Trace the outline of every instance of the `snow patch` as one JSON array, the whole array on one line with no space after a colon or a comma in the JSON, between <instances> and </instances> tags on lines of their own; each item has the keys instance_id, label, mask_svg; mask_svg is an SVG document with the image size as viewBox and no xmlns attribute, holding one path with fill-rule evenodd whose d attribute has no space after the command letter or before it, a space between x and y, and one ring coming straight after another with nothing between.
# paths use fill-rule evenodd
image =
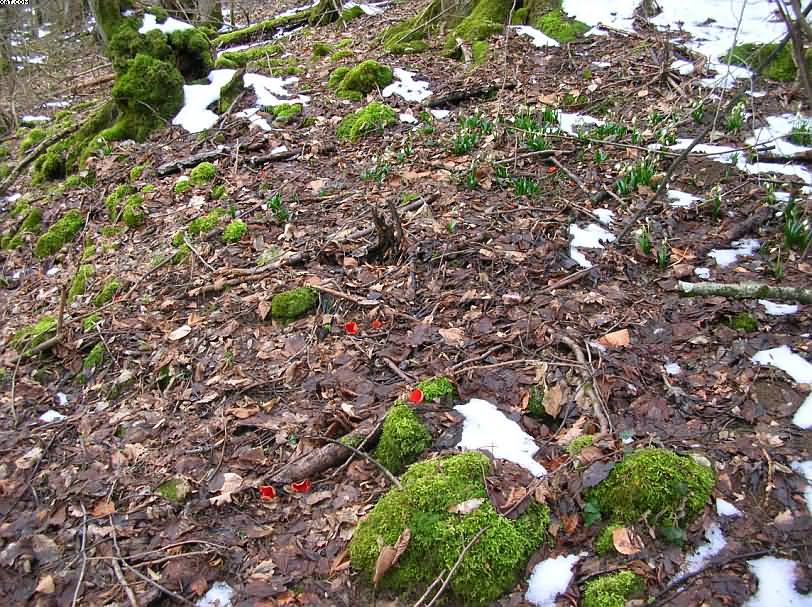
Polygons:
<instances>
[{"instance_id":1,"label":"snow patch","mask_svg":"<svg viewBox=\"0 0 812 607\"><path fill-rule=\"evenodd\" d=\"M196 602L194 607L232 607L232 599L235 593L233 589L225 582L216 582L201 599Z\"/></svg>"},{"instance_id":2,"label":"snow patch","mask_svg":"<svg viewBox=\"0 0 812 607\"><path fill-rule=\"evenodd\" d=\"M430 110L431 115L438 119L443 119L447 118L450 114L450 110L435 109L431 109L433 110Z\"/></svg>"},{"instance_id":3,"label":"snow patch","mask_svg":"<svg viewBox=\"0 0 812 607\"><path fill-rule=\"evenodd\" d=\"M736 262L739 257L744 257L751 256L760 246L759 241L754 239L746 239L735 241L731 244L737 248L731 249L715 249L711 250L708 256L713 258L716 262L717 266L722 267L727 267Z\"/></svg>"},{"instance_id":4,"label":"snow patch","mask_svg":"<svg viewBox=\"0 0 812 607\"><path fill-rule=\"evenodd\" d=\"M413 114L409 113L400 113L399 118L400 122L410 124L414 124L418 122L418 120Z\"/></svg>"},{"instance_id":5,"label":"snow patch","mask_svg":"<svg viewBox=\"0 0 812 607\"><path fill-rule=\"evenodd\" d=\"M276 106L285 103L300 103L304 105L310 102L310 97L303 95L294 96L286 90L289 85L297 83L299 79L293 76L286 78L279 78L252 73L246 73L243 78L245 87L253 87L256 94L258 106Z\"/></svg>"},{"instance_id":6,"label":"snow patch","mask_svg":"<svg viewBox=\"0 0 812 607\"><path fill-rule=\"evenodd\" d=\"M50 121L50 119L48 116L40 115L25 115L20 118L22 123L42 123Z\"/></svg>"},{"instance_id":7,"label":"snow patch","mask_svg":"<svg viewBox=\"0 0 812 607\"><path fill-rule=\"evenodd\" d=\"M808 127L812 126L808 122L789 113L779 115L766 117L767 126L758 128L754 131L753 136L746 139L746 144L751 146L762 145L769 145L774 147L770 152L779 155L791 156L812 149L812 148L794 144L784 138L790 135L797 121L805 123Z\"/></svg>"},{"instance_id":8,"label":"snow patch","mask_svg":"<svg viewBox=\"0 0 812 607\"><path fill-rule=\"evenodd\" d=\"M676 190L667 190L667 196L670 201L670 206L676 208L692 208L696 202L700 200L700 198L689 193Z\"/></svg>"},{"instance_id":9,"label":"snow patch","mask_svg":"<svg viewBox=\"0 0 812 607\"><path fill-rule=\"evenodd\" d=\"M171 123L180 126L192 134L203 131L213 126L220 117L207 107L220 99L220 89L231 80L235 70L231 69L212 70L208 76L210 84L206 85L184 85L184 105Z\"/></svg>"},{"instance_id":10,"label":"snow patch","mask_svg":"<svg viewBox=\"0 0 812 607\"><path fill-rule=\"evenodd\" d=\"M599 208L592 210L594 214L602 224L607 225L611 223L614 216L614 212L610 209L606 208Z\"/></svg>"},{"instance_id":11,"label":"snow patch","mask_svg":"<svg viewBox=\"0 0 812 607\"><path fill-rule=\"evenodd\" d=\"M527 36L532 39L532 44L537 47L557 47L561 45L555 40L547 36L536 28L525 25L518 25L510 27L520 35Z\"/></svg>"},{"instance_id":12,"label":"snow patch","mask_svg":"<svg viewBox=\"0 0 812 607\"><path fill-rule=\"evenodd\" d=\"M259 107L252 107L239 112L234 116L247 118L250 124L255 126L266 132L270 132L273 129L264 117L258 115Z\"/></svg>"},{"instance_id":13,"label":"snow patch","mask_svg":"<svg viewBox=\"0 0 812 607\"><path fill-rule=\"evenodd\" d=\"M42 414L38 419L45 423L50 423L64 420L66 417L57 411L52 409Z\"/></svg>"},{"instance_id":14,"label":"snow patch","mask_svg":"<svg viewBox=\"0 0 812 607\"><path fill-rule=\"evenodd\" d=\"M681 366L677 363L672 362L664 364L664 368L667 374L672 375L677 375L681 374L682 370Z\"/></svg>"},{"instance_id":15,"label":"snow patch","mask_svg":"<svg viewBox=\"0 0 812 607\"><path fill-rule=\"evenodd\" d=\"M277 15L277 18L287 17L303 12L312 8L317 5L319 0L313 0L310 5L305 5L289 9Z\"/></svg>"},{"instance_id":16,"label":"snow patch","mask_svg":"<svg viewBox=\"0 0 812 607\"><path fill-rule=\"evenodd\" d=\"M58 405L61 407L63 407L68 403L68 399L67 395L61 392L57 392L56 396Z\"/></svg>"},{"instance_id":17,"label":"snow patch","mask_svg":"<svg viewBox=\"0 0 812 607\"><path fill-rule=\"evenodd\" d=\"M701 279L708 280L710 277L710 269L705 267L698 267L694 269L694 274Z\"/></svg>"},{"instance_id":18,"label":"snow patch","mask_svg":"<svg viewBox=\"0 0 812 607\"><path fill-rule=\"evenodd\" d=\"M71 101L61 100L56 101L45 102L42 107L53 108L62 108L67 107L71 105Z\"/></svg>"},{"instance_id":19,"label":"snow patch","mask_svg":"<svg viewBox=\"0 0 812 607\"><path fill-rule=\"evenodd\" d=\"M691 554L687 558L677 579L681 579L686 576L699 570L712 558L721 552L727 544L721 529L717 523L713 523L705 532L705 536L707 543L700 546Z\"/></svg>"},{"instance_id":20,"label":"snow patch","mask_svg":"<svg viewBox=\"0 0 812 607\"><path fill-rule=\"evenodd\" d=\"M168 17L164 23L157 23L157 19L156 16L149 13L144 13L143 24L139 29L138 32L144 34L153 30L159 30L165 34L169 34L176 31L180 31L194 28L191 24L178 20L172 17Z\"/></svg>"},{"instance_id":21,"label":"snow patch","mask_svg":"<svg viewBox=\"0 0 812 607\"><path fill-rule=\"evenodd\" d=\"M799 309L798 304L784 304L772 302L768 300L760 299L757 302L765 308L765 312L769 315L776 316L789 315L797 313Z\"/></svg>"},{"instance_id":22,"label":"snow patch","mask_svg":"<svg viewBox=\"0 0 812 607\"><path fill-rule=\"evenodd\" d=\"M752 362L763 365L774 366L784 371L797 383L812 383L812 365L801 356L793 352L786 344L779 347L758 352L751 358Z\"/></svg>"},{"instance_id":23,"label":"snow patch","mask_svg":"<svg viewBox=\"0 0 812 607\"><path fill-rule=\"evenodd\" d=\"M812 428L812 393L810 393L802 404L795 413L792 420L793 424L803 429L808 429Z\"/></svg>"},{"instance_id":24,"label":"snow patch","mask_svg":"<svg viewBox=\"0 0 812 607\"><path fill-rule=\"evenodd\" d=\"M743 607L812 607L812 596L799 594L795 589L797 563L791 560L768 556L755 560L747 561L747 565L758 580L758 588L755 594L745 603Z\"/></svg>"},{"instance_id":25,"label":"snow patch","mask_svg":"<svg viewBox=\"0 0 812 607\"><path fill-rule=\"evenodd\" d=\"M387 98L395 94L410 102L421 102L431 96L431 92L427 81L414 80L415 73L396 67L393 71L395 81L383 89L382 96Z\"/></svg>"},{"instance_id":26,"label":"snow patch","mask_svg":"<svg viewBox=\"0 0 812 607\"><path fill-rule=\"evenodd\" d=\"M733 517L737 517L742 516L742 512L735 506L729 502L721 498L716 498L716 507L717 513L721 516Z\"/></svg>"},{"instance_id":27,"label":"snow patch","mask_svg":"<svg viewBox=\"0 0 812 607\"><path fill-rule=\"evenodd\" d=\"M572 568L585 553L578 555L561 556L546 559L535 566L528 581L528 589L524 598L536 607L555 607L557 596L565 592L569 586L573 576Z\"/></svg>"},{"instance_id":28,"label":"snow patch","mask_svg":"<svg viewBox=\"0 0 812 607\"><path fill-rule=\"evenodd\" d=\"M805 494L806 503L808 511L812 514L812 460L801 462L792 462L791 465L792 469L804 478L807 483L807 487Z\"/></svg>"},{"instance_id":29,"label":"snow patch","mask_svg":"<svg viewBox=\"0 0 812 607\"><path fill-rule=\"evenodd\" d=\"M587 115L582 115L575 113L571 113L561 112L559 115L559 128L563 131L576 136L578 127L585 127L589 125L599 125L603 124L603 121Z\"/></svg>"},{"instance_id":30,"label":"snow patch","mask_svg":"<svg viewBox=\"0 0 812 607\"><path fill-rule=\"evenodd\" d=\"M547 472L543 466L534 460L533 456L539 449L532 437L523 431L518 423L508 418L491 403L481 399L472 399L468 403L453 407L464 416L462 436L458 447L471 450L484 449L492 453L495 458L507 459L525 468L537 477L545 476Z\"/></svg>"},{"instance_id":31,"label":"snow patch","mask_svg":"<svg viewBox=\"0 0 812 607\"><path fill-rule=\"evenodd\" d=\"M583 228L580 227L575 224L570 225L569 230L572 237L570 245L570 257L582 267L588 268L593 266L578 249L581 248L604 249L602 242L612 242L616 239L614 235L606 230L598 224L592 223Z\"/></svg>"},{"instance_id":32,"label":"snow patch","mask_svg":"<svg viewBox=\"0 0 812 607\"><path fill-rule=\"evenodd\" d=\"M359 4L353 1L350 1L343 4L342 7L345 10L358 6L366 15L375 16L382 14L390 2L382 2L366 4L364 3Z\"/></svg>"},{"instance_id":33,"label":"snow patch","mask_svg":"<svg viewBox=\"0 0 812 607\"><path fill-rule=\"evenodd\" d=\"M675 70L681 75L685 76L690 75L694 72L695 68L694 63L689 61L683 60L675 60L670 65L671 69Z\"/></svg>"}]
</instances>

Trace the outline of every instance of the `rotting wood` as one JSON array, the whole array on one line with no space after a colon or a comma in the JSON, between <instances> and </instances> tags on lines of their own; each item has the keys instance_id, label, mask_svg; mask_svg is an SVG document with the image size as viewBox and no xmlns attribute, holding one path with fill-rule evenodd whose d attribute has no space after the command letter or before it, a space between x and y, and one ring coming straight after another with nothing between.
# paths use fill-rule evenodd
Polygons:
<instances>
[{"instance_id":1,"label":"rotting wood","mask_svg":"<svg viewBox=\"0 0 812 607\"><path fill-rule=\"evenodd\" d=\"M765 224L771 217L774 211L771 207L763 207L751 215L744 220L733 225L720 239L724 242L730 242L735 241L750 233L755 229ZM696 251L696 256L700 258L704 257L715 247L712 245L706 245Z\"/></svg>"},{"instance_id":2,"label":"rotting wood","mask_svg":"<svg viewBox=\"0 0 812 607\"><path fill-rule=\"evenodd\" d=\"M806 304L812 303L812 288L773 286L753 282L731 283L721 283L711 282L691 283L679 281L680 294L692 297L697 296L720 296L737 299L765 299L781 301L795 301Z\"/></svg>"},{"instance_id":3,"label":"rotting wood","mask_svg":"<svg viewBox=\"0 0 812 607\"><path fill-rule=\"evenodd\" d=\"M516 88L516 83L506 83L504 84L497 84L486 86L460 89L439 97L431 97L424 103L424 107L433 108L448 104L456 104L462 101L477 97L486 97L494 93L504 89L512 90Z\"/></svg>"},{"instance_id":4,"label":"rotting wood","mask_svg":"<svg viewBox=\"0 0 812 607\"><path fill-rule=\"evenodd\" d=\"M305 255L298 253L290 253L269 264L248 270L242 269L231 269L236 277L229 279L224 277L217 280L215 282L192 289L188 292L188 296L193 297L221 291L228 287L235 286L247 280L257 280L265 277L272 271L288 265L300 262L305 259ZM242 270L241 274L238 270Z\"/></svg>"}]
</instances>

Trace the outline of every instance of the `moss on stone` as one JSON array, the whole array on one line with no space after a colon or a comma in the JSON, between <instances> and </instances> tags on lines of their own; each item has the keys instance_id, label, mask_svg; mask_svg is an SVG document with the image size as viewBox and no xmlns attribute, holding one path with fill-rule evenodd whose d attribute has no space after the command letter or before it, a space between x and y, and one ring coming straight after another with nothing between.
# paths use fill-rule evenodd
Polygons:
<instances>
[{"instance_id":1,"label":"moss on stone","mask_svg":"<svg viewBox=\"0 0 812 607\"><path fill-rule=\"evenodd\" d=\"M13 250L18 248L22 245L25 234L33 234L38 232L42 219L42 210L38 207L32 207L24 202L23 219L14 233L9 232L0 237L0 248L4 249ZM21 213L18 209L12 209L12 216L18 217ZM19 213L15 214L15 210Z\"/></svg>"},{"instance_id":2,"label":"moss on stone","mask_svg":"<svg viewBox=\"0 0 812 607\"><path fill-rule=\"evenodd\" d=\"M184 176L179 178L173 187L173 193L177 194L181 194L192 188L192 185L188 177Z\"/></svg>"},{"instance_id":3,"label":"moss on stone","mask_svg":"<svg viewBox=\"0 0 812 607\"><path fill-rule=\"evenodd\" d=\"M107 47L107 54L110 58L115 70L120 73L127 70L131 61L139 54L144 54L165 61L170 61L172 57L172 50L165 35L160 30L153 30L141 35L137 30L137 23L130 19L124 19L117 27Z\"/></svg>"},{"instance_id":4,"label":"moss on stone","mask_svg":"<svg viewBox=\"0 0 812 607\"><path fill-rule=\"evenodd\" d=\"M393 81L393 72L391 68L374 60L367 60L350 69L341 67L334 70L328 81L328 87L334 90L339 97L358 101L363 99L365 95L379 88L383 88Z\"/></svg>"},{"instance_id":5,"label":"moss on stone","mask_svg":"<svg viewBox=\"0 0 812 607\"><path fill-rule=\"evenodd\" d=\"M334 51L332 46L326 43L322 42L315 42L312 49L312 58L317 59L322 58L331 55Z\"/></svg>"},{"instance_id":6,"label":"moss on stone","mask_svg":"<svg viewBox=\"0 0 812 607\"><path fill-rule=\"evenodd\" d=\"M602 530L595 541L595 550L598 555L603 555L615 551L613 537L613 532L617 529L622 528L622 525L618 524L610 524Z\"/></svg>"},{"instance_id":7,"label":"moss on stone","mask_svg":"<svg viewBox=\"0 0 812 607\"><path fill-rule=\"evenodd\" d=\"M215 177L217 173L216 165L205 161L198 164L190 173L190 181L192 185L201 186L211 182Z\"/></svg>"},{"instance_id":8,"label":"moss on stone","mask_svg":"<svg viewBox=\"0 0 812 607\"><path fill-rule=\"evenodd\" d=\"M422 391L425 402L430 402L448 397L452 399L456 398L457 392L455 385L448 379L444 377L435 377L421 382L416 386Z\"/></svg>"},{"instance_id":9,"label":"moss on stone","mask_svg":"<svg viewBox=\"0 0 812 607\"><path fill-rule=\"evenodd\" d=\"M218 184L213 187L210 191L210 198L213 200L219 200L225 197L227 193L225 184Z\"/></svg>"},{"instance_id":10,"label":"moss on stone","mask_svg":"<svg viewBox=\"0 0 812 607\"><path fill-rule=\"evenodd\" d=\"M406 466L417 460L420 456L431 444L431 435L419 418L407 404L396 403L386 414L380 439L374 454L375 458L393 474L400 474Z\"/></svg>"},{"instance_id":11,"label":"moss on stone","mask_svg":"<svg viewBox=\"0 0 812 607\"><path fill-rule=\"evenodd\" d=\"M333 53L330 57L331 62L337 62L345 59L354 57L354 52L348 49L344 49Z\"/></svg>"},{"instance_id":12,"label":"moss on stone","mask_svg":"<svg viewBox=\"0 0 812 607\"><path fill-rule=\"evenodd\" d=\"M133 166L129 174L129 180L132 182L139 180L143 174L146 168L146 164L138 164Z\"/></svg>"},{"instance_id":13,"label":"moss on stone","mask_svg":"<svg viewBox=\"0 0 812 607\"><path fill-rule=\"evenodd\" d=\"M207 77L214 63L211 51L211 42L207 36L201 28L189 28L191 29L178 30L169 34L168 41L173 51L176 66L185 80L194 80Z\"/></svg>"},{"instance_id":14,"label":"moss on stone","mask_svg":"<svg viewBox=\"0 0 812 607\"><path fill-rule=\"evenodd\" d=\"M247 232L247 225L240 219L234 219L224 229L222 237L223 242L228 243L234 243L240 241Z\"/></svg>"},{"instance_id":15,"label":"moss on stone","mask_svg":"<svg viewBox=\"0 0 812 607\"><path fill-rule=\"evenodd\" d=\"M86 371L92 371L101 367L104 360L105 348L102 342L98 342L83 359L83 369Z\"/></svg>"},{"instance_id":16,"label":"moss on stone","mask_svg":"<svg viewBox=\"0 0 812 607\"><path fill-rule=\"evenodd\" d=\"M337 127L337 134L338 138L352 141L356 141L360 138L377 131L382 131L385 127L397 124L397 117L394 109L387 105L377 102L372 102L365 107L344 118Z\"/></svg>"},{"instance_id":17,"label":"moss on stone","mask_svg":"<svg viewBox=\"0 0 812 607\"><path fill-rule=\"evenodd\" d=\"M607 514L611 520L628 523L636 521L645 516L650 524L678 527L682 524L689 524L701 513L715 484L715 475L712 469L702 465L687 457L683 457L665 449L645 448L631 452L613 468L608 477L587 494L588 499L596 504L602 513Z\"/></svg>"},{"instance_id":18,"label":"moss on stone","mask_svg":"<svg viewBox=\"0 0 812 607\"><path fill-rule=\"evenodd\" d=\"M567 451L570 457L576 457L584 448L593 444L594 436L589 434L585 434L577 437L571 441L567 447Z\"/></svg>"},{"instance_id":19,"label":"moss on stone","mask_svg":"<svg viewBox=\"0 0 812 607\"><path fill-rule=\"evenodd\" d=\"M191 491L192 487L187 479L180 477L167 480L156 488L156 492L169 501L175 503L182 503Z\"/></svg>"},{"instance_id":20,"label":"moss on stone","mask_svg":"<svg viewBox=\"0 0 812 607\"><path fill-rule=\"evenodd\" d=\"M245 67L249 62L266 58L280 55L284 50L282 46L278 44L269 44L261 46L253 47L248 49L236 51L224 51L219 54L215 63L215 68L226 68L235 69L241 67Z\"/></svg>"},{"instance_id":21,"label":"moss on stone","mask_svg":"<svg viewBox=\"0 0 812 607\"><path fill-rule=\"evenodd\" d=\"M146 213L143 207L143 196L140 194L133 194L128 196L123 207L122 215L122 219L127 227L132 229L142 224L146 218Z\"/></svg>"},{"instance_id":22,"label":"moss on stone","mask_svg":"<svg viewBox=\"0 0 812 607\"><path fill-rule=\"evenodd\" d=\"M729 318L729 325L732 329L743 332L754 332L758 330L758 323L752 315L746 312L741 312Z\"/></svg>"},{"instance_id":23,"label":"moss on stone","mask_svg":"<svg viewBox=\"0 0 812 607\"><path fill-rule=\"evenodd\" d=\"M35 246L34 252L37 257L42 258L53 254L57 252L68 242L72 241L82 228L84 224L84 219L81 213L77 209L72 209L67 212L43 234L38 239Z\"/></svg>"},{"instance_id":24,"label":"moss on stone","mask_svg":"<svg viewBox=\"0 0 812 607\"><path fill-rule=\"evenodd\" d=\"M34 147L46 139L49 133L43 128L36 127L29 130L19 144L19 151L21 155L25 152Z\"/></svg>"},{"instance_id":25,"label":"moss on stone","mask_svg":"<svg viewBox=\"0 0 812 607\"><path fill-rule=\"evenodd\" d=\"M56 317L52 315L45 315L39 319L36 323L26 326L15 333L11 340L11 344L19 353L28 355L33 348L46 341L55 335L57 322Z\"/></svg>"},{"instance_id":26,"label":"moss on stone","mask_svg":"<svg viewBox=\"0 0 812 607\"><path fill-rule=\"evenodd\" d=\"M91 264L82 264L77 270L75 274L68 293L68 301L72 302L75 298L84 294L86 290L88 282L95 272L95 267Z\"/></svg>"},{"instance_id":27,"label":"moss on stone","mask_svg":"<svg viewBox=\"0 0 812 607\"><path fill-rule=\"evenodd\" d=\"M221 87L220 92L220 99L218 103L218 109L221 114L226 113L234 102L244 90L244 82L243 78L245 71L244 69L238 69L233 75L227 84Z\"/></svg>"},{"instance_id":28,"label":"moss on stone","mask_svg":"<svg viewBox=\"0 0 812 607\"><path fill-rule=\"evenodd\" d=\"M220 48L249 42L262 39L266 33L271 33L275 30L284 27L291 26L297 23L302 23L307 20L308 15L307 11L284 17L279 17L262 21L251 25L247 27L221 34L213 39L213 46Z\"/></svg>"},{"instance_id":29,"label":"moss on stone","mask_svg":"<svg viewBox=\"0 0 812 607\"><path fill-rule=\"evenodd\" d=\"M776 44L745 43L733 47L719 58L726 61L729 55L729 63L755 68L762 64L776 48ZM795 79L797 71L792 55L791 45L789 43L770 63L762 72L762 77L776 81L791 81ZM806 58L807 70L812 71L812 51L807 51Z\"/></svg>"},{"instance_id":30,"label":"moss on stone","mask_svg":"<svg viewBox=\"0 0 812 607\"><path fill-rule=\"evenodd\" d=\"M135 193L135 189L130 184L120 184L109 194L105 200L105 204L108 215L111 221L117 221L121 207L121 203L129 196Z\"/></svg>"},{"instance_id":31,"label":"moss on stone","mask_svg":"<svg viewBox=\"0 0 812 607\"><path fill-rule=\"evenodd\" d=\"M267 108L275 116L275 122L285 124L290 122L303 111L303 105L300 103L283 103L278 105Z\"/></svg>"},{"instance_id":32,"label":"moss on stone","mask_svg":"<svg viewBox=\"0 0 812 607\"><path fill-rule=\"evenodd\" d=\"M535 27L551 38L562 44L568 43L576 39L578 35L582 34L589 30L589 26L579 21L570 18L560 9L555 9L538 18L535 22Z\"/></svg>"},{"instance_id":33,"label":"moss on stone","mask_svg":"<svg viewBox=\"0 0 812 607\"><path fill-rule=\"evenodd\" d=\"M272 317L282 319L295 319L300 317L307 313L318 305L319 298L317 294L313 289L306 287L300 287L279 293L273 296L271 303L271 313Z\"/></svg>"},{"instance_id":34,"label":"moss on stone","mask_svg":"<svg viewBox=\"0 0 812 607\"><path fill-rule=\"evenodd\" d=\"M502 31L508 19L511 7L510 3L503 0L479 0L468 16L463 19L454 29L448 37L445 47L450 50L456 48L457 44L456 40L461 39L469 43L486 40L492 35Z\"/></svg>"},{"instance_id":35,"label":"moss on stone","mask_svg":"<svg viewBox=\"0 0 812 607\"><path fill-rule=\"evenodd\" d=\"M114 278L107 281L102 288L93 299L93 303L96 307L100 307L110 302L121 288L121 283L116 279Z\"/></svg>"},{"instance_id":36,"label":"moss on stone","mask_svg":"<svg viewBox=\"0 0 812 607\"><path fill-rule=\"evenodd\" d=\"M450 571L466 544L484 527L478 542L470 547L450 582L448 590L461 603L468 606L488 605L513 587L523 572L528 559L542 544L549 520L549 513L546 507L533 501L526 512L515 521L499 515L490 502L483 481L491 466L489 459L479 452L468 452L444 458L416 463L409 468L401 480L403 489L392 488L377 504L367 517L360 522L351 541L349 551L352 565L367 582L371 581L382 545L393 545L405 527L411 530L411 541L396 566L390 569L380 581L379 588L413 596L419 593L443 571ZM475 498L483 499L483 505L465 516L448 512L450 507Z\"/></svg>"},{"instance_id":37,"label":"moss on stone","mask_svg":"<svg viewBox=\"0 0 812 607\"><path fill-rule=\"evenodd\" d=\"M631 571L623 571L601 576L585 582L582 601L582 607L625 607L627 600L634 595L644 591L645 585L642 579Z\"/></svg>"},{"instance_id":38,"label":"moss on stone","mask_svg":"<svg viewBox=\"0 0 812 607\"><path fill-rule=\"evenodd\" d=\"M219 223L225 212L222 208L216 208L206 214L196 218L189 223L184 230L177 232L172 239L173 246L180 247L184 244L184 232L189 234L189 236L194 237L207 233L214 229Z\"/></svg>"}]
</instances>

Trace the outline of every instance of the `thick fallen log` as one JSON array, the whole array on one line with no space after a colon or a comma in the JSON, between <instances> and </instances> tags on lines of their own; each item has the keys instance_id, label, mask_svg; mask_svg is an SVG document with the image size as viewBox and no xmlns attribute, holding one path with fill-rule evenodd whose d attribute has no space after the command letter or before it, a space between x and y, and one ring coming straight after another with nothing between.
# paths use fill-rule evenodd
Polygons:
<instances>
[{"instance_id":1,"label":"thick fallen log","mask_svg":"<svg viewBox=\"0 0 812 607\"><path fill-rule=\"evenodd\" d=\"M679 281L679 289L682 294L688 296L720 296L738 299L765 299L781 301L794 301L807 304L812 303L812 289L791 287L773 286L753 282L733 283L716 283L712 282L690 283Z\"/></svg>"},{"instance_id":2,"label":"thick fallen log","mask_svg":"<svg viewBox=\"0 0 812 607\"><path fill-rule=\"evenodd\" d=\"M429 108L434 108L448 104L456 104L469 99L479 97L487 97L503 89L510 90L516 87L516 83L505 83L487 86L467 88L454 91L442 96L429 98L423 105Z\"/></svg>"}]
</instances>

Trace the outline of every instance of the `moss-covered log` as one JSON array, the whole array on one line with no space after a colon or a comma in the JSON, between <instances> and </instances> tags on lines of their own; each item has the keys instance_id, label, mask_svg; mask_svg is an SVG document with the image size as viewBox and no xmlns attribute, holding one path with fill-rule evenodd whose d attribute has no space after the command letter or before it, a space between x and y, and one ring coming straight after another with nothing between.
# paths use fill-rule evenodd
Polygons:
<instances>
[{"instance_id":1,"label":"moss-covered log","mask_svg":"<svg viewBox=\"0 0 812 607\"><path fill-rule=\"evenodd\" d=\"M736 299L766 299L780 301L795 301L806 304L812 303L812 288L772 286L753 282L733 283L716 283L712 282L690 283L679 281L679 287L681 294L688 296L721 296Z\"/></svg>"}]
</instances>

